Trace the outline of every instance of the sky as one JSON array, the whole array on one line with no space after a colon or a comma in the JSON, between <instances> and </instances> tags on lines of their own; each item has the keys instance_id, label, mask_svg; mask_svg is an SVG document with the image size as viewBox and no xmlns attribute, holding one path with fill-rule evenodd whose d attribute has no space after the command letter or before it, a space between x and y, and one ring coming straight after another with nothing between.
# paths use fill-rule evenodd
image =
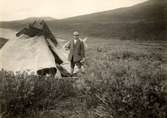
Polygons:
<instances>
[{"instance_id":1,"label":"sky","mask_svg":"<svg viewBox=\"0 0 167 118\"><path fill-rule=\"evenodd\" d=\"M0 0L0 21L5 21L23 19L29 17L42 17L46 16L51 17L58 19L61 19L75 16L93 13L97 12L110 10L122 7L127 7L143 2L148 0Z\"/></svg>"}]
</instances>

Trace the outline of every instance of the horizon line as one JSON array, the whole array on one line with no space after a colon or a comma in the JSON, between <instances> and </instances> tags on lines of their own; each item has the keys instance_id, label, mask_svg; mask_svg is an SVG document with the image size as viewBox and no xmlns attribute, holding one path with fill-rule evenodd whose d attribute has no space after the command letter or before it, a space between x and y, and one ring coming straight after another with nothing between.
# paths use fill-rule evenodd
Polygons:
<instances>
[{"instance_id":1,"label":"horizon line","mask_svg":"<svg viewBox=\"0 0 167 118\"><path fill-rule=\"evenodd\" d=\"M121 7L113 9L100 11L96 12L89 13L85 14L76 15L67 17L60 18L56 18L52 16L30 16L23 18L16 19L10 20L12 19L8 20L0 20L0 22L9 22L16 21L25 20L31 18L43 18L41 17L46 18L50 18L56 20L64 20L65 19L78 17L87 15L96 14L109 11L113 11L118 9L127 8L137 5L139 4L137 4L134 5L126 7ZM142 3L138 3L140 4Z\"/></svg>"}]
</instances>

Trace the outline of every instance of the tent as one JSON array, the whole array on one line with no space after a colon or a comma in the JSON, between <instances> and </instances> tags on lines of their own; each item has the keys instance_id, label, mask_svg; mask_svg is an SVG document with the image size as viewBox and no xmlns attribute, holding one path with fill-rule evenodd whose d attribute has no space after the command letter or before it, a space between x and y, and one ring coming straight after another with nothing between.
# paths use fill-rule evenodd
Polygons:
<instances>
[{"instance_id":1,"label":"tent","mask_svg":"<svg viewBox=\"0 0 167 118\"><path fill-rule=\"evenodd\" d=\"M67 60L67 55L68 55L59 43L59 42L54 36L47 25L45 21L37 22L35 20L35 22L29 25L28 28L23 28L21 31L16 34L17 38L10 40L4 45L0 51L0 69L3 69L7 71L20 72L25 72L39 74L39 75L54 74L61 76L70 76L69 69L69 64Z\"/></svg>"}]
</instances>

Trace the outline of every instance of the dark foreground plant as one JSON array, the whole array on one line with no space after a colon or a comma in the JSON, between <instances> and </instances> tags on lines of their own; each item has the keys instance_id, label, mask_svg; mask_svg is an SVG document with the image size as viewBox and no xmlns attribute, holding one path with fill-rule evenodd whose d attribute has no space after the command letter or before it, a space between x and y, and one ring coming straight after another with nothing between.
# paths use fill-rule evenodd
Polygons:
<instances>
[{"instance_id":1,"label":"dark foreground plant","mask_svg":"<svg viewBox=\"0 0 167 118\"><path fill-rule=\"evenodd\" d=\"M88 70L89 76L92 78L88 78L87 85L87 90L85 94L87 95L87 105L89 109L95 109L95 114L99 117L103 118L107 117L122 118L167 118L167 76L166 72L163 67L163 65L161 61L161 57L158 57L154 54L144 55L146 54L136 55L134 53L128 52L123 53L119 54L108 53L102 54L103 56L95 58L92 65L96 68L96 72L91 66Z\"/></svg>"},{"instance_id":2,"label":"dark foreground plant","mask_svg":"<svg viewBox=\"0 0 167 118\"><path fill-rule=\"evenodd\" d=\"M47 110L56 109L56 104L60 101L69 97L75 96L75 90L74 90L72 82L69 80L57 79L50 77L41 77L33 75L21 74L14 75L13 73L8 73L4 71L1 71L0 74L1 78L0 79L1 82L0 87L1 87L0 92L1 112L5 118L17 117L19 116L22 118L34 114L39 111L43 111Z\"/></svg>"},{"instance_id":3,"label":"dark foreground plant","mask_svg":"<svg viewBox=\"0 0 167 118\"><path fill-rule=\"evenodd\" d=\"M165 67L161 61L161 55L151 54L138 54L131 52L116 52L118 53L104 52L103 51L98 53L98 55L92 55L92 58L87 61L86 64L87 69L84 75L79 79L75 80L68 78L58 79L51 77L41 77L33 75L27 75L26 73L14 75L15 74L7 72L3 71L0 71L0 106L1 114L3 118L50 118L111 118L167 118L167 74L165 70Z\"/></svg>"}]
</instances>

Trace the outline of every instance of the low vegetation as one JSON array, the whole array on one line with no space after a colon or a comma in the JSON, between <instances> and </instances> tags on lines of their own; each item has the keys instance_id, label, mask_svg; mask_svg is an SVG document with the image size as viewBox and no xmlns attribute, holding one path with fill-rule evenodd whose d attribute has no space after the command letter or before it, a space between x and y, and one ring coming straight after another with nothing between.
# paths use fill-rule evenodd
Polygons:
<instances>
[{"instance_id":1,"label":"low vegetation","mask_svg":"<svg viewBox=\"0 0 167 118\"><path fill-rule=\"evenodd\" d=\"M13 117L18 118L167 118L167 74L165 71L164 66L161 55L153 52L147 53L138 53L133 50L115 51L111 51L109 46L99 48L95 49L90 48L87 54L88 59L85 65L86 70L82 77L78 79L67 78L57 79L49 77L41 77L33 75L28 75L25 73L21 74L17 73L15 76L13 73L2 71L0 73L0 104L1 116L4 118L9 118Z\"/></svg>"}]
</instances>

